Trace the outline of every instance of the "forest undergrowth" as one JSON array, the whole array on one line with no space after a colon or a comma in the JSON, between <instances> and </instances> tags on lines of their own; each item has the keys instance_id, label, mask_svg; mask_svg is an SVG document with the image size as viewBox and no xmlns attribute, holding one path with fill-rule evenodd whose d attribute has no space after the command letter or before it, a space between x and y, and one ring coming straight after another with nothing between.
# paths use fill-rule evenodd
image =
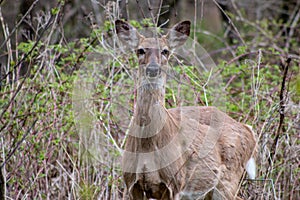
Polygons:
<instances>
[{"instance_id":1,"label":"forest undergrowth","mask_svg":"<svg viewBox=\"0 0 300 200\"><path fill-rule=\"evenodd\" d=\"M114 21L120 18L118 4L111 2L99 7L104 14L105 20L104 24L97 24L96 13L91 13L88 17L90 24L90 35L70 40L64 35L70 35L72 28L64 26L66 3L58 0L56 6L48 10L39 12L31 21L27 21L35 34L22 41L16 41L12 45L12 37L17 37L21 21L29 18L21 18L14 29L9 28L0 9L0 21L3 35L0 36L1 54L5 59L1 66L0 97L0 165L3 177L0 193L4 193L5 199L127 199L126 189L122 177L120 159L134 107L137 58L133 54L125 53L119 48L114 29ZM222 34L206 31L201 19L195 18L191 38L204 48L214 43L213 48L206 51L214 59L215 67L204 71L192 63L183 63L184 57L175 57L173 67L170 71L166 97L166 106L170 108L182 105L214 105L214 95L221 92L225 98L223 108L232 118L252 126L258 136L257 151L257 180L251 181L245 177L241 180L239 196L245 199L300 199L300 67L300 37L299 2L289 11L287 21L270 16L257 21L249 19L246 12L238 5L233 5L234 10L226 11L219 7L219 11L224 14L224 21L231 21ZM132 25L141 30L147 27L155 27L159 15L150 18L130 21ZM214 77L222 77L222 82L216 87L210 87Z\"/></svg>"}]
</instances>

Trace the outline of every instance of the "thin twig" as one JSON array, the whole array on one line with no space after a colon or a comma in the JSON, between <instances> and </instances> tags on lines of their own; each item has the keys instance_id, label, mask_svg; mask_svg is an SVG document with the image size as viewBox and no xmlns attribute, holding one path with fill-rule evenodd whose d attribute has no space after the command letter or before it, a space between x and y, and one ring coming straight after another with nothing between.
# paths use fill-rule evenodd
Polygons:
<instances>
[{"instance_id":1,"label":"thin twig","mask_svg":"<svg viewBox=\"0 0 300 200\"><path fill-rule=\"evenodd\" d=\"M252 55L258 54L258 51L253 51L255 52L248 52L240 55L232 59L225 64L229 65L235 62L240 60L241 58Z\"/></svg>"},{"instance_id":2,"label":"thin twig","mask_svg":"<svg viewBox=\"0 0 300 200\"><path fill-rule=\"evenodd\" d=\"M25 54L14 66L12 70L7 73L2 77L1 78L0 82L12 73L13 73L14 69L16 69L19 65L25 61L27 57L31 55L31 54L35 49L39 43L39 42L42 38L42 36L47 32L45 31L49 29L48 28L55 22L53 22L56 17L58 14L58 13L55 15L51 15L51 17L48 21L45 27L42 31L40 35L28 53ZM26 79L29 75L31 73L27 73L22 81L19 85L15 93L7 104L2 111L0 115L0 119L1 119L11 104L14 100L20 90L21 90L24 83ZM60 6L63 4L61 3L58 5Z\"/></svg>"},{"instance_id":3,"label":"thin twig","mask_svg":"<svg viewBox=\"0 0 300 200\"><path fill-rule=\"evenodd\" d=\"M213 0L214 3L224 15L227 19L228 20L228 24L231 25L241 41L243 45L247 45L246 44L239 32L235 25L233 23L231 19L224 10L219 4L216 0Z\"/></svg>"},{"instance_id":4,"label":"thin twig","mask_svg":"<svg viewBox=\"0 0 300 200\"><path fill-rule=\"evenodd\" d=\"M299 23L300 13L300 6L298 5L296 9L297 9L297 12L291 24L288 36L286 40L285 49L289 50L290 46L290 44L292 37L294 34L295 28L298 23Z\"/></svg>"},{"instance_id":5,"label":"thin twig","mask_svg":"<svg viewBox=\"0 0 300 200\"><path fill-rule=\"evenodd\" d=\"M140 11L141 11L143 18L147 18L145 16L145 14L141 6L140 5L139 0L136 0L136 2Z\"/></svg>"},{"instance_id":6,"label":"thin twig","mask_svg":"<svg viewBox=\"0 0 300 200\"><path fill-rule=\"evenodd\" d=\"M4 161L0 166L1 169L11 157L21 145L26 138L34 127L36 123L38 120L37 118L28 129L21 139L19 140L14 148L14 149L11 150L7 157L7 159L6 157Z\"/></svg>"},{"instance_id":7,"label":"thin twig","mask_svg":"<svg viewBox=\"0 0 300 200\"><path fill-rule=\"evenodd\" d=\"M54 19L54 15L51 15L51 17L45 27L42 31L40 35L37 39L36 41L28 53L24 54L24 56L14 65L13 69L1 77L0 83L3 80L12 73L13 73L13 72L19 65L25 61L27 57L31 55L31 54L35 49L39 43L39 42L42 38L42 37L48 29L52 23L53 19Z\"/></svg>"},{"instance_id":8,"label":"thin twig","mask_svg":"<svg viewBox=\"0 0 300 200\"><path fill-rule=\"evenodd\" d=\"M10 34L8 35L0 46L0 50L10 38L12 35L17 29L25 19L27 15L28 15L35 5L39 0L35 0L27 11L21 19L14 27ZM1 13L1 9L0 7L0 11Z\"/></svg>"}]
</instances>

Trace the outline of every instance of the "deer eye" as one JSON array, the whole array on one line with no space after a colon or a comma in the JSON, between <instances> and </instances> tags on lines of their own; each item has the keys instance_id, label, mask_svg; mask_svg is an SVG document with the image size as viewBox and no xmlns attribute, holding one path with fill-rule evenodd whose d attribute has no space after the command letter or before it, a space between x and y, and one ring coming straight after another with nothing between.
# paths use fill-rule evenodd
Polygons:
<instances>
[{"instance_id":1,"label":"deer eye","mask_svg":"<svg viewBox=\"0 0 300 200\"><path fill-rule=\"evenodd\" d=\"M137 50L137 55L139 56L140 55L144 55L145 54L145 50L141 48Z\"/></svg>"},{"instance_id":2,"label":"deer eye","mask_svg":"<svg viewBox=\"0 0 300 200\"><path fill-rule=\"evenodd\" d=\"M165 50L162 50L161 54L165 56L168 56L169 55L169 51L167 49L163 49Z\"/></svg>"}]
</instances>

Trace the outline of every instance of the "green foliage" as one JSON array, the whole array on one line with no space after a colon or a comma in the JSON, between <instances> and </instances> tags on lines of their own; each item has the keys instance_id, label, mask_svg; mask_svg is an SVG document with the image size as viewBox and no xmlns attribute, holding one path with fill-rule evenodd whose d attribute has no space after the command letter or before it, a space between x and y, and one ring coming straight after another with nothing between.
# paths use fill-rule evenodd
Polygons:
<instances>
[{"instance_id":1,"label":"green foliage","mask_svg":"<svg viewBox=\"0 0 300 200\"><path fill-rule=\"evenodd\" d=\"M59 12L59 8L52 8L51 10L51 14L54 15L58 14Z\"/></svg>"},{"instance_id":2,"label":"green foliage","mask_svg":"<svg viewBox=\"0 0 300 200\"><path fill-rule=\"evenodd\" d=\"M88 183L83 183L79 186L81 187L79 194L80 199L90 200L97 199L97 196L100 191L98 187L95 185L91 185Z\"/></svg>"},{"instance_id":3,"label":"green foliage","mask_svg":"<svg viewBox=\"0 0 300 200\"><path fill-rule=\"evenodd\" d=\"M146 18L141 21L141 25L145 27L154 27L155 24L154 24L152 19L150 18Z\"/></svg>"},{"instance_id":4,"label":"green foliage","mask_svg":"<svg viewBox=\"0 0 300 200\"><path fill-rule=\"evenodd\" d=\"M138 29L142 28L142 26L138 21L134 20L130 20L130 24L134 27Z\"/></svg>"},{"instance_id":5,"label":"green foliage","mask_svg":"<svg viewBox=\"0 0 300 200\"><path fill-rule=\"evenodd\" d=\"M238 55L242 55L246 53L247 47L245 46L239 46L237 49L236 54Z\"/></svg>"}]
</instances>

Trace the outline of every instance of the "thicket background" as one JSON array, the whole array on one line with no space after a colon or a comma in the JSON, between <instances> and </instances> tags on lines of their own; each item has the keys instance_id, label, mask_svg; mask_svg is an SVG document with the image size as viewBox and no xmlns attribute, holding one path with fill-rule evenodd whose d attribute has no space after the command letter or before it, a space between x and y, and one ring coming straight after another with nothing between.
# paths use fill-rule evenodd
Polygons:
<instances>
[{"instance_id":1,"label":"thicket background","mask_svg":"<svg viewBox=\"0 0 300 200\"><path fill-rule=\"evenodd\" d=\"M226 112L235 119L253 126L259 137L257 162L258 172L257 181L242 180L239 196L248 199L300 199L300 80L300 0L237 1L229 0L204 1L200 0L109 1L59 0L55 1L37 0L0 0L0 17L0 73L1 77L0 86L0 198L15 199L126 199L126 190L122 179L119 159L126 132L127 118L132 115L134 100L135 58L107 48L106 41L114 44L113 21L119 18L126 19L139 28L157 25L168 28L178 21L188 19L192 21L193 27L192 37L206 49L217 65L213 73L223 76L223 91L226 95ZM195 70L195 66L175 69L188 84L188 88L179 85L167 90L166 104L169 108L182 104L178 94L178 88L184 93L192 94L183 103L205 105L204 95L215 92L205 87L209 74ZM89 52L112 52L113 57L112 61L104 64L99 61L90 81L80 82L86 77L82 66ZM115 106L119 103L125 120L116 117ZM92 92L87 92L88 88L93 88Z\"/></svg>"}]
</instances>

